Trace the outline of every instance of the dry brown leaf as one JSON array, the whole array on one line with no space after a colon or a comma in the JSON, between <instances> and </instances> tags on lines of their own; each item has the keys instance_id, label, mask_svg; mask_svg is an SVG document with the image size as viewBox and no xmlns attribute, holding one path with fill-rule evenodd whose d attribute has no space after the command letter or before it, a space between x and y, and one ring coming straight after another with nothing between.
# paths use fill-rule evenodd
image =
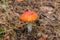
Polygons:
<instances>
[{"instance_id":1,"label":"dry brown leaf","mask_svg":"<svg viewBox=\"0 0 60 40\"><path fill-rule=\"evenodd\" d=\"M27 0L16 0L19 2L25 2Z\"/></svg>"},{"instance_id":2,"label":"dry brown leaf","mask_svg":"<svg viewBox=\"0 0 60 40\"><path fill-rule=\"evenodd\" d=\"M9 33L8 33L4 35L4 40L10 40L10 38Z\"/></svg>"},{"instance_id":3,"label":"dry brown leaf","mask_svg":"<svg viewBox=\"0 0 60 40\"><path fill-rule=\"evenodd\" d=\"M37 40L46 40L48 36L49 35L43 35L42 37Z\"/></svg>"}]
</instances>

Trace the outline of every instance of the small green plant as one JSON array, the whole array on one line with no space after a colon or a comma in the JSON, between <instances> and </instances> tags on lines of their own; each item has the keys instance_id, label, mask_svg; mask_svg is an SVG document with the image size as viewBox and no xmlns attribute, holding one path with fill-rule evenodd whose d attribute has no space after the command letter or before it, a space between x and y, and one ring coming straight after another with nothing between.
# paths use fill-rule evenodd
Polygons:
<instances>
[{"instance_id":1,"label":"small green plant","mask_svg":"<svg viewBox=\"0 0 60 40\"><path fill-rule=\"evenodd\" d=\"M2 38L4 34L4 30L0 29L0 38Z\"/></svg>"}]
</instances>

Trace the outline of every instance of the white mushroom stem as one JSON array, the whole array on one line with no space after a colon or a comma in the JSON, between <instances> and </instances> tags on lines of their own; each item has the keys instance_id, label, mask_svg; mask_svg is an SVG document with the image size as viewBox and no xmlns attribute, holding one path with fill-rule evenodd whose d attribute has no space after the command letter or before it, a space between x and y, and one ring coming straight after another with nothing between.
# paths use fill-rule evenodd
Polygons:
<instances>
[{"instance_id":1,"label":"white mushroom stem","mask_svg":"<svg viewBox=\"0 0 60 40\"><path fill-rule=\"evenodd\" d=\"M30 23L27 25L28 31L29 32L33 31L32 30L32 23Z\"/></svg>"}]
</instances>

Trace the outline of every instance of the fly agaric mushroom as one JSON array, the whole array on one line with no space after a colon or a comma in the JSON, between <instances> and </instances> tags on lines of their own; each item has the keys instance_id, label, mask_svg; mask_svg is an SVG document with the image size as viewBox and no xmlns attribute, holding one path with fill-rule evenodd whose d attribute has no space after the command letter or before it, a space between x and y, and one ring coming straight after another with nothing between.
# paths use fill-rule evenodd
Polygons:
<instances>
[{"instance_id":1,"label":"fly agaric mushroom","mask_svg":"<svg viewBox=\"0 0 60 40\"><path fill-rule=\"evenodd\" d=\"M28 31L29 32L31 32L32 28L32 22L36 21L38 18L38 17L37 13L36 13L32 11L27 11L23 12L24 13L20 16L20 20L24 22L28 22L30 24L27 25Z\"/></svg>"}]
</instances>

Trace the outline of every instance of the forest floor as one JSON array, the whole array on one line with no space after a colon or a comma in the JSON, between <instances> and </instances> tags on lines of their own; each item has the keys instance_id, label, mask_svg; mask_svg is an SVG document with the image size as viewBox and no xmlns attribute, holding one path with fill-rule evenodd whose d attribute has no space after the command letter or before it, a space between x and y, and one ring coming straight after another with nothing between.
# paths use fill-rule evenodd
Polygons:
<instances>
[{"instance_id":1,"label":"forest floor","mask_svg":"<svg viewBox=\"0 0 60 40\"><path fill-rule=\"evenodd\" d=\"M0 0L0 40L60 40L60 0L21 0L23 1L19 0L21 1L17 0ZM24 22L22 22L19 18L19 17L23 12L27 11L30 10L36 12L38 14L39 18L38 20L32 23L33 28L31 32L30 33L26 32L28 31L27 26L28 23Z\"/></svg>"}]
</instances>

